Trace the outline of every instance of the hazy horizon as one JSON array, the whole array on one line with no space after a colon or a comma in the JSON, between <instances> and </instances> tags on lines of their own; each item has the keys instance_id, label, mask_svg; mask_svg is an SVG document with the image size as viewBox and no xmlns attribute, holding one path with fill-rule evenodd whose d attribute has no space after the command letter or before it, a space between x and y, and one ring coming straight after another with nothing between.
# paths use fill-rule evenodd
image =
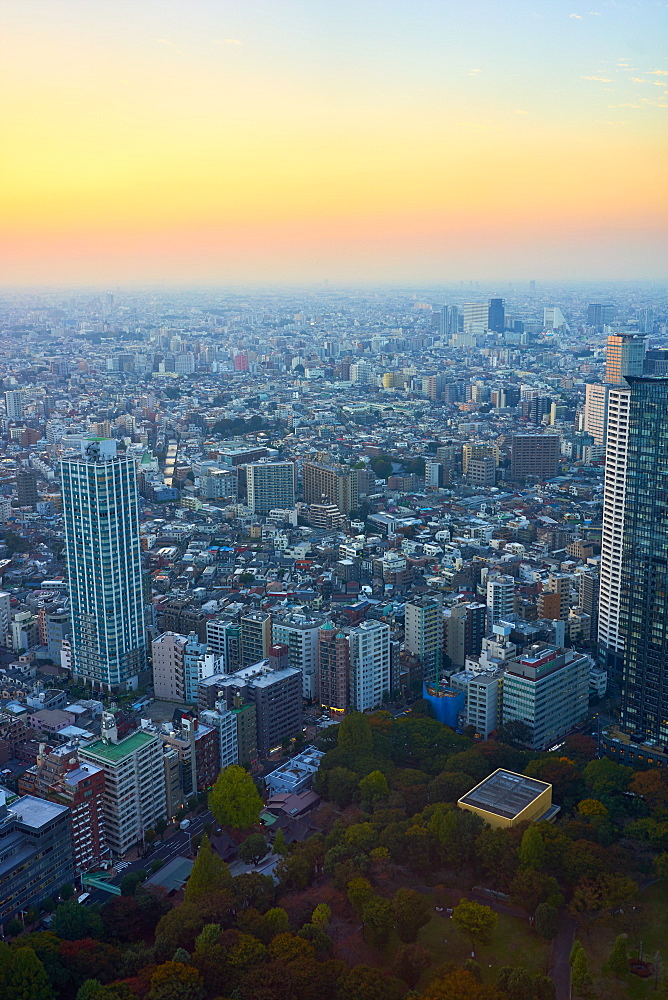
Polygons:
<instances>
[{"instance_id":1,"label":"hazy horizon","mask_svg":"<svg viewBox=\"0 0 668 1000\"><path fill-rule=\"evenodd\" d=\"M382 0L252 0L188 0L5 0L0 7L0 79L5 105L0 213L0 283L5 287L157 286L281 287L329 282L334 286L448 286L472 279L486 283L660 281L666 276L666 144L668 4L611 2L581 5L573 2Z\"/></svg>"}]
</instances>

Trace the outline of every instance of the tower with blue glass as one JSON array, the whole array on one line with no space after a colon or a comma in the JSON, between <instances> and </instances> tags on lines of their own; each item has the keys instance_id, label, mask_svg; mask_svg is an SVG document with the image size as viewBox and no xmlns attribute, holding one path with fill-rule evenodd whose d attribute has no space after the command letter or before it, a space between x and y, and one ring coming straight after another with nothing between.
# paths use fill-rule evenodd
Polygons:
<instances>
[{"instance_id":1,"label":"tower with blue glass","mask_svg":"<svg viewBox=\"0 0 668 1000\"><path fill-rule=\"evenodd\" d=\"M103 691L135 688L146 665L137 477L134 459L116 454L116 441L101 439L83 441L81 458L63 460L60 467L72 626L71 635L73 674Z\"/></svg>"}]
</instances>

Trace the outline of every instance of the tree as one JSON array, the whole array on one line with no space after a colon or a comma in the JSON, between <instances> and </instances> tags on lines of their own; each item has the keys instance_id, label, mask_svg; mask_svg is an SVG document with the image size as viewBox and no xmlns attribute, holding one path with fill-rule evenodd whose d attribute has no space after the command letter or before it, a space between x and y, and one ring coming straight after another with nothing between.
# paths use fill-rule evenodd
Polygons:
<instances>
[{"instance_id":1,"label":"tree","mask_svg":"<svg viewBox=\"0 0 668 1000\"><path fill-rule=\"evenodd\" d=\"M629 971L626 935L622 934L616 937L609 957L606 964L608 970L616 979L620 979L626 975Z\"/></svg>"},{"instance_id":2,"label":"tree","mask_svg":"<svg viewBox=\"0 0 668 1000\"><path fill-rule=\"evenodd\" d=\"M573 989L576 996L586 997L590 994L593 981L588 969L588 964L586 954L581 944L576 941L571 952L571 980Z\"/></svg>"},{"instance_id":3,"label":"tree","mask_svg":"<svg viewBox=\"0 0 668 1000\"><path fill-rule=\"evenodd\" d=\"M630 784L630 790L636 794L641 795L652 809L660 808L665 809L668 805L668 782L663 771L654 769L642 772L635 772Z\"/></svg>"},{"instance_id":4,"label":"tree","mask_svg":"<svg viewBox=\"0 0 668 1000\"><path fill-rule=\"evenodd\" d=\"M150 846L154 843L157 838L157 834L156 830L152 828L148 828L144 833L144 840L146 844Z\"/></svg>"},{"instance_id":5,"label":"tree","mask_svg":"<svg viewBox=\"0 0 668 1000\"><path fill-rule=\"evenodd\" d=\"M273 907L266 912L263 917L263 921L269 937L275 937L276 935L288 932L289 928L289 921L287 913L282 907Z\"/></svg>"},{"instance_id":6,"label":"tree","mask_svg":"<svg viewBox=\"0 0 668 1000\"><path fill-rule=\"evenodd\" d=\"M203 895L232 887L232 879L227 865L212 849L208 837L203 835L199 850L186 885L184 897L185 902L193 902Z\"/></svg>"},{"instance_id":7,"label":"tree","mask_svg":"<svg viewBox=\"0 0 668 1000\"><path fill-rule=\"evenodd\" d=\"M155 829L156 834L160 836L161 840L164 840L164 833L166 832L168 825L166 819L162 817L156 821L154 829Z\"/></svg>"},{"instance_id":8,"label":"tree","mask_svg":"<svg viewBox=\"0 0 668 1000\"><path fill-rule=\"evenodd\" d=\"M471 971L463 969L454 969L445 975L435 978L427 987L423 995L423 1000L502 1000L502 995L493 987L478 982L475 976Z\"/></svg>"},{"instance_id":9,"label":"tree","mask_svg":"<svg viewBox=\"0 0 668 1000\"><path fill-rule=\"evenodd\" d=\"M204 983L199 971L192 966L179 962L168 961L157 968L151 977L151 986L147 996L147 1000L203 1000L204 994Z\"/></svg>"},{"instance_id":10,"label":"tree","mask_svg":"<svg viewBox=\"0 0 668 1000\"><path fill-rule=\"evenodd\" d=\"M52 1000L53 992L44 966L31 947L20 947L15 950L6 980L6 987L5 1000Z\"/></svg>"},{"instance_id":11,"label":"tree","mask_svg":"<svg viewBox=\"0 0 668 1000\"><path fill-rule=\"evenodd\" d=\"M589 762L584 769L583 776L587 788L593 792L593 797L599 799L603 797L622 793L628 789L633 772L632 768L615 763L606 757Z\"/></svg>"},{"instance_id":12,"label":"tree","mask_svg":"<svg viewBox=\"0 0 668 1000\"><path fill-rule=\"evenodd\" d=\"M461 772L453 772L445 770L429 783L429 801L433 803L442 802L454 803L476 785L476 780L468 774Z\"/></svg>"},{"instance_id":13,"label":"tree","mask_svg":"<svg viewBox=\"0 0 668 1000\"><path fill-rule=\"evenodd\" d=\"M577 810L578 814L589 819L606 819L609 815L608 810L604 804L597 799L588 798L580 801L577 806Z\"/></svg>"},{"instance_id":14,"label":"tree","mask_svg":"<svg viewBox=\"0 0 668 1000\"><path fill-rule=\"evenodd\" d=\"M532 742L532 732L529 726L518 720L512 720L498 727L497 734L497 740L502 743L506 743L512 746L520 747L523 746L530 746Z\"/></svg>"},{"instance_id":15,"label":"tree","mask_svg":"<svg viewBox=\"0 0 668 1000\"><path fill-rule=\"evenodd\" d=\"M330 906L326 903L319 903L315 908L311 917L311 923L323 930L326 928L331 918L332 911Z\"/></svg>"},{"instance_id":16,"label":"tree","mask_svg":"<svg viewBox=\"0 0 668 1000\"><path fill-rule=\"evenodd\" d=\"M76 902L67 902L59 905L55 911L51 925L51 929L55 935L65 940L73 941L85 938L101 938L103 933L103 924L99 913L92 908L83 906Z\"/></svg>"},{"instance_id":17,"label":"tree","mask_svg":"<svg viewBox=\"0 0 668 1000\"><path fill-rule=\"evenodd\" d=\"M399 981L384 974L381 970L363 965L359 965L345 971L339 979L336 996L337 1000L400 1000L404 991Z\"/></svg>"},{"instance_id":18,"label":"tree","mask_svg":"<svg viewBox=\"0 0 668 1000\"><path fill-rule=\"evenodd\" d=\"M544 861L545 850L543 840L539 829L534 825L530 825L523 833L519 851L520 863L524 868L530 868L540 870Z\"/></svg>"},{"instance_id":19,"label":"tree","mask_svg":"<svg viewBox=\"0 0 668 1000\"><path fill-rule=\"evenodd\" d=\"M396 891L392 901L392 911L400 940L405 943L412 943L416 941L419 931L430 919L430 905L426 897L416 891L409 888L403 888Z\"/></svg>"},{"instance_id":20,"label":"tree","mask_svg":"<svg viewBox=\"0 0 668 1000\"><path fill-rule=\"evenodd\" d=\"M386 776L380 771L376 770L364 777L359 782L359 786L362 802L372 805L389 796L389 789Z\"/></svg>"},{"instance_id":21,"label":"tree","mask_svg":"<svg viewBox=\"0 0 668 1000\"><path fill-rule=\"evenodd\" d=\"M654 859L655 871L657 878L663 881L668 881L668 852L663 852Z\"/></svg>"},{"instance_id":22,"label":"tree","mask_svg":"<svg viewBox=\"0 0 668 1000\"><path fill-rule=\"evenodd\" d=\"M365 878L354 878L348 883L347 890L347 897L357 916L361 918L362 913L364 906L373 896L373 890L370 882Z\"/></svg>"},{"instance_id":23,"label":"tree","mask_svg":"<svg viewBox=\"0 0 668 1000\"><path fill-rule=\"evenodd\" d=\"M401 945L397 952L392 968L394 975L405 982L411 988L415 987L423 971L432 964L432 956L430 951L419 944L410 943Z\"/></svg>"},{"instance_id":24,"label":"tree","mask_svg":"<svg viewBox=\"0 0 668 1000\"><path fill-rule=\"evenodd\" d=\"M535 930L538 935L549 940L553 939L556 936L558 927L558 912L557 908L544 901L537 907L535 913Z\"/></svg>"},{"instance_id":25,"label":"tree","mask_svg":"<svg viewBox=\"0 0 668 1000\"><path fill-rule=\"evenodd\" d=\"M387 942L392 929L394 919L391 904L383 897L374 895L363 904L361 916L365 928L365 932L371 944L381 950Z\"/></svg>"},{"instance_id":26,"label":"tree","mask_svg":"<svg viewBox=\"0 0 668 1000\"><path fill-rule=\"evenodd\" d=\"M283 831L280 827L276 832L272 847L273 853L282 856L287 853L287 845Z\"/></svg>"},{"instance_id":27,"label":"tree","mask_svg":"<svg viewBox=\"0 0 668 1000\"><path fill-rule=\"evenodd\" d=\"M326 798L339 808L344 808L353 802L358 791L358 775L353 771L344 767L335 767L323 774L323 780L326 784L324 788L320 784L320 789Z\"/></svg>"},{"instance_id":28,"label":"tree","mask_svg":"<svg viewBox=\"0 0 668 1000\"><path fill-rule=\"evenodd\" d=\"M454 908L452 917L459 931L473 944L477 942L488 943L496 926L498 919L497 914L489 907L471 900L461 899L459 905Z\"/></svg>"},{"instance_id":29,"label":"tree","mask_svg":"<svg viewBox=\"0 0 668 1000\"><path fill-rule=\"evenodd\" d=\"M267 845L264 836L258 833L249 835L238 848L238 856L240 860L248 864L252 864L257 865L267 855Z\"/></svg>"},{"instance_id":30,"label":"tree","mask_svg":"<svg viewBox=\"0 0 668 1000\"><path fill-rule=\"evenodd\" d=\"M209 807L219 825L241 829L247 829L255 824L263 807L263 803L251 776L244 768L238 765L231 765L221 771L209 796Z\"/></svg>"},{"instance_id":31,"label":"tree","mask_svg":"<svg viewBox=\"0 0 668 1000\"><path fill-rule=\"evenodd\" d=\"M131 897L135 895L138 888L146 877L146 873L144 871L142 879L142 874L138 871L130 872L122 877L120 884L121 895L125 897Z\"/></svg>"},{"instance_id":32,"label":"tree","mask_svg":"<svg viewBox=\"0 0 668 1000\"><path fill-rule=\"evenodd\" d=\"M76 995L76 1000L104 1000L108 996L108 992L102 984L96 979L86 979L79 988Z\"/></svg>"},{"instance_id":33,"label":"tree","mask_svg":"<svg viewBox=\"0 0 668 1000\"><path fill-rule=\"evenodd\" d=\"M638 892L638 885L634 880L625 876L604 873L595 878L584 878L575 886L570 905L571 915L578 919L588 928L592 921L599 919L604 916L606 912L619 908L626 908L636 899Z\"/></svg>"},{"instance_id":34,"label":"tree","mask_svg":"<svg viewBox=\"0 0 668 1000\"><path fill-rule=\"evenodd\" d=\"M357 755L371 753L373 749L373 736L367 717L359 712L352 712L344 717L339 727L338 734L337 747L341 750L353 751Z\"/></svg>"}]
</instances>

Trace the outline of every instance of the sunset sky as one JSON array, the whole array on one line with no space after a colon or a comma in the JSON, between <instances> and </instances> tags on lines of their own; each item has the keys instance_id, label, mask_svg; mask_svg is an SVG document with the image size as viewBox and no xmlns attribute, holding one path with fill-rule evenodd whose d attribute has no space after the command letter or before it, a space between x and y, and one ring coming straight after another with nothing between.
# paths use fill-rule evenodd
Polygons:
<instances>
[{"instance_id":1,"label":"sunset sky","mask_svg":"<svg viewBox=\"0 0 668 1000\"><path fill-rule=\"evenodd\" d=\"M155 283L407 282L423 283L469 279L632 279L665 277L667 253L668 2L610 0L105 0L0 0L0 285Z\"/></svg>"}]
</instances>

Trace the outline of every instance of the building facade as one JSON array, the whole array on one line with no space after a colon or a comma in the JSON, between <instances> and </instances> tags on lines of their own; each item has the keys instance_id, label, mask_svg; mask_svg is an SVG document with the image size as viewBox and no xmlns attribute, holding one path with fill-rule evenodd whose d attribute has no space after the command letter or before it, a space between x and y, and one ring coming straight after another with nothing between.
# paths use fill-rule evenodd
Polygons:
<instances>
[{"instance_id":1,"label":"building facade","mask_svg":"<svg viewBox=\"0 0 668 1000\"><path fill-rule=\"evenodd\" d=\"M350 649L350 707L357 711L364 711L380 707L383 703L384 696L389 696L391 689L391 670L390 629L388 625L377 621L365 621L355 628L351 629L349 637Z\"/></svg>"},{"instance_id":2,"label":"building facade","mask_svg":"<svg viewBox=\"0 0 668 1000\"><path fill-rule=\"evenodd\" d=\"M141 555L139 533L137 476L134 459L117 456L115 442L102 440L83 443L81 459L61 461L61 476L70 604L72 613L71 643L74 674L100 689L136 688L146 666Z\"/></svg>"},{"instance_id":3,"label":"building facade","mask_svg":"<svg viewBox=\"0 0 668 1000\"><path fill-rule=\"evenodd\" d=\"M319 631L318 654L318 702L331 712L342 713L348 709L350 693L350 648L347 634L335 626L334 622L326 622Z\"/></svg>"},{"instance_id":4,"label":"building facade","mask_svg":"<svg viewBox=\"0 0 668 1000\"><path fill-rule=\"evenodd\" d=\"M249 464L246 468L247 506L256 514L266 515L271 510L277 508L286 510L295 506L295 467L292 461L281 462Z\"/></svg>"}]
</instances>

